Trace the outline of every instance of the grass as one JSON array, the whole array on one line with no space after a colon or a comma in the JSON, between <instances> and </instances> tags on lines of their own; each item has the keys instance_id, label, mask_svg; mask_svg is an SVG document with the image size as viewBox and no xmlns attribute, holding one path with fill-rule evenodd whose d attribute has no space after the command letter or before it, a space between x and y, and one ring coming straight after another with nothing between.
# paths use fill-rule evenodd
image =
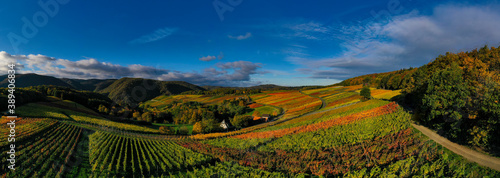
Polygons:
<instances>
[{"instance_id":1,"label":"grass","mask_svg":"<svg viewBox=\"0 0 500 178\"><path fill-rule=\"evenodd\" d=\"M70 110L68 110L62 109L43 105L41 104L34 103L31 103L24 105L16 109L16 113L21 117L43 118L67 119L68 121L70 118L64 114L63 113Z\"/></svg>"},{"instance_id":2,"label":"grass","mask_svg":"<svg viewBox=\"0 0 500 178\"><path fill-rule=\"evenodd\" d=\"M254 109L254 110L243 115L253 115L254 112L257 111L261 114L271 114L269 115L273 114L274 111L279 114L280 110L275 107L271 106L263 106L255 108Z\"/></svg>"},{"instance_id":3,"label":"grass","mask_svg":"<svg viewBox=\"0 0 500 178\"><path fill-rule=\"evenodd\" d=\"M189 131L188 135L189 134L190 135L192 134L193 126L194 125L186 124L175 124L159 123L153 123L151 127L151 128L155 129L159 129L159 127L164 126L175 128L176 133L178 132L181 127L187 127Z\"/></svg>"},{"instance_id":4,"label":"grass","mask_svg":"<svg viewBox=\"0 0 500 178\"><path fill-rule=\"evenodd\" d=\"M96 113L95 112L95 111L75 102L68 100L60 100L62 101L52 102L55 104L63 105L71 107L75 106L74 107L77 109L78 109L88 112L98 114Z\"/></svg>"}]
</instances>

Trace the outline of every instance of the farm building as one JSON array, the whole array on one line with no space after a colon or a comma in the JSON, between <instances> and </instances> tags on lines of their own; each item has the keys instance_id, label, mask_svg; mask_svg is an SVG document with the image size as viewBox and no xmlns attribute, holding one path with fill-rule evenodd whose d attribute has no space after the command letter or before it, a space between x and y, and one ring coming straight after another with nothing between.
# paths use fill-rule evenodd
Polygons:
<instances>
[{"instance_id":1,"label":"farm building","mask_svg":"<svg viewBox=\"0 0 500 178\"><path fill-rule=\"evenodd\" d=\"M255 116L253 119L254 121L259 120L261 120L265 122L268 122L270 118L270 115L268 114L262 114L262 116L260 117Z\"/></svg>"},{"instance_id":2,"label":"farm building","mask_svg":"<svg viewBox=\"0 0 500 178\"><path fill-rule=\"evenodd\" d=\"M228 129L232 128L231 124L228 122L225 121L227 120L223 120L220 125L220 127L227 130Z\"/></svg>"}]
</instances>

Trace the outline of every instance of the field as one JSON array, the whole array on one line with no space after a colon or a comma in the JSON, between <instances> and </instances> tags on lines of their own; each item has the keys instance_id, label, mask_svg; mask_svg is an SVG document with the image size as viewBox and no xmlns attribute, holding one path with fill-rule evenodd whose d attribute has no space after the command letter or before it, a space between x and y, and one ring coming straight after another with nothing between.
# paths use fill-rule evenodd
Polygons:
<instances>
[{"instance_id":1,"label":"field","mask_svg":"<svg viewBox=\"0 0 500 178\"><path fill-rule=\"evenodd\" d=\"M174 172L178 171L187 170L195 166L212 162L212 157L197 153L182 147L171 141L163 141L125 137L117 135L99 132L90 135L90 163L92 166L92 174L96 176L129 176L133 175L138 176L144 175L153 176L167 176Z\"/></svg>"},{"instance_id":2,"label":"field","mask_svg":"<svg viewBox=\"0 0 500 178\"><path fill-rule=\"evenodd\" d=\"M162 126L170 127L175 128L176 131L178 132L181 127L186 127L189 131L189 135L193 134L192 133L193 125L186 124L182 125L184 124L168 124L156 123L151 124L154 125L151 127L158 128Z\"/></svg>"},{"instance_id":3,"label":"field","mask_svg":"<svg viewBox=\"0 0 500 178\"><path fill-rule=\"evenodd\" d=\"M46 176L48 177L63 176L64 170L69 168L63 166L69 162L82 135L83 129L72 125L61 123L53 123L50 127L39 134L32 134L21 141L16 141L16 146L17 150L15 154L19 155L15 160L20 164L16 166L20 171L13 172L7 171L5 167L2 171L4 173L9 177L31 177ZM2 147L2 158L7 158L7 152L6 147ZM37 126L36 121L31 123L27 123L26 127L36 128ZM39 121L42 122L46 122L46 124L50 124L55 121L49 120ZM2 159L4 166L7 160ZM4 140L1 144L5 144Z\"/></svg>"},{"instance_id":4,"label":"field","mask_svg":"<svg viewBox=\"0 0 500 178\"><path fill-rule=\"evenodd\" d=\"M320 99L316 98L303 94L298 91L285 91L281 92L271 92L250 96L256 102L279 107L284 109L285 113L282 119L286 119L302 115L315 110L319 108L322 104Z\"/></svg>"},{"instance_id":5,"label":"field","mask_svg":"<svg viewBox=\"0 0 500 178\"><path fill-rule=\"evenodd\" d=\"M178 95L168 96L164 95L155 98L144 103L142 106L143 107L158 108L156 109L162 108L175 101L184 102L193 101L200 102L204 104L216 104L221 103L225 100L228 100L238 98L244 95L231 95L217 96L195 95Z\"/></svg>"},{"instance_id":6,"label":"field","mask_svg":"<svg viewBox=\"0 0 500 178\"><path fill-rule=\"evenodd\" d=\"M245 115L251 115L255 113L253 112L257 112L256 111L260 113L261 114L267 114L272 115L273 113L275 114L279 114L281 110L276 107L272 106L261 105L255 108L252 109L255 109L251 112L246 113Z\"/></svg>"},{"instance_id":7,"label":"field","mask_svg":"<svg viewBox=\"0 0 500 178\"><path fill-rule=\"evenodd\" d=\"M266 91L259 94L249 95L255 103L248 106L254 110L245 114L249 115L256 111L262 114L280 113L275 120L238 130L187 136L175 136L161 135L158 129L161 125L178 129L182 126L192 131L193 125L159 124L155 123L148 127L115 122L107 120L88 108L68 101L52 101L52 103L30 103L18 108L21 117L16 120L18 136L16 141L17 168L21 171L11 172L4 167L0 173L8 177L193 177L304 177L315 176L338 177L494 177L500 176L499 172L470 162L441 146L418 131L411 126L412 114L390 99L400 94L399 90L392 91L372 88L373 100L361 101L359 95L360 86L340 87L336 86L310 90ZM210 97L199 95L174 95L158 97L145 103L145 107L161 107L176 100L196 101L211 104L239 96L228 96ZM2 137L0 141L2 158L7 158L7 137ZM0 131L7 136L8 128L1 127ZM0 123L6 124L8 119L4 118ZM7 164L7 159L2 159L2 165Z\"/></svg>"},{"instance_id":8,"label":"field","mask_svg":"<svg viewBox=\"0 0 500 178\"><path fill-rule=\"evenodd\" d=\"M112 129L133 131L136 132L159 133L158 129L152 129L147 127L130 124L115 122L107 120L101 116L91 115L95 112L89 113L85 113L65 108L55 107L54 105L48 106L44 102L43 104L37 103L29 103L29 104L19 107L16 111L19 115L23 117L38 118L49 118L60 119L65 120L76 121L83 124L97 125L101 127L112 128ZM87 108L83 110L89 110Z\"/></svg>"},{"instance_id":9,"label":"field","mask_svg":"<svg viewBox=\"0 0 500 178\"><path fill-rule=\"evenodd\" d=\"M30 103L19 108L15 111L22 117L41 118L49 118L66 119L70 119L65 113L66 110L58 108L47 106L40 104L34 103Z\"/></svg>"}]
</instances>

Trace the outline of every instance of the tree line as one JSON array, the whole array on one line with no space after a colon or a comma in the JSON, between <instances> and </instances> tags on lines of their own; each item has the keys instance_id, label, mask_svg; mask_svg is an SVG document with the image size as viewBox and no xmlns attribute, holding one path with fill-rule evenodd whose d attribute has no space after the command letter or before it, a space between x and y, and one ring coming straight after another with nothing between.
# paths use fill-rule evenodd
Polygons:
<instances>
[{"instance_id":1,"label":"tree line","mask_svg":"<svg viewBox=\"0 0 500 178\"><path fill-rule=\"evenodd\" d=\"M431 62L421 67L400 70L386 73L366 75L346 80L339 85L369 84L373 87L388 89L402 89L403 96L403 102L415 109L417 118L424 124L438 131L449 138L460 143L479 147L483 149L498 152L500 143L500 101L500 48L484 46L483 48L473 50L469 52L451 53L441 55Z\"/></svg>"}]
</instances>

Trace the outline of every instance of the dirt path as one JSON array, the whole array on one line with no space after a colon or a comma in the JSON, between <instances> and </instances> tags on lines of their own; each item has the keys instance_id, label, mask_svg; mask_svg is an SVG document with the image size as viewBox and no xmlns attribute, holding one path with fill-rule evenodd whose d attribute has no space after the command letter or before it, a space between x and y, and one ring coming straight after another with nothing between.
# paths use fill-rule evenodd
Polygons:
<instances>
[{"instance_id":1,"label":"dirt path","mask_svg":"<svg viewBox=\"0 0 500 178\"><path fill-rule=\"evenodd\" d=\"M478 163L478 164L495 170L500 171L500 159L483 154L470 149L460 145L452 142L445 138L439 135L433 131L425 127L420 125L412 124L412 126L420 131L431 139L445 147L451 151L457 154L462 156L468 160L474 162Z\"/></svg>"}]
</instances>

